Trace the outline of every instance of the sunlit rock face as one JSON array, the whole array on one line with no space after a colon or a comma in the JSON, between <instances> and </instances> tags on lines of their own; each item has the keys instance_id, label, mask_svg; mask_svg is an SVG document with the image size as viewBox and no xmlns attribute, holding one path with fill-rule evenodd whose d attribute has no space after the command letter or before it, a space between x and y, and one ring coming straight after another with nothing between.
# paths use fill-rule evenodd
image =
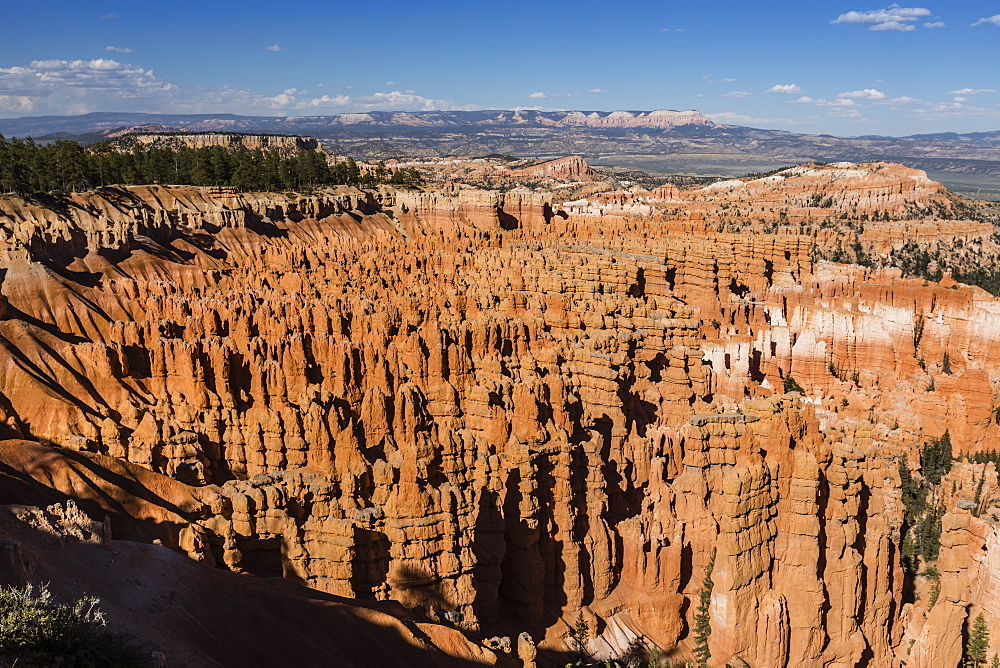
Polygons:
<instances>
[{"instance_id":1,"label":"sunlit rock face","mask_svg":"<svg viewBox=\"0 0 1000 668\"><path fill-rule=\"evenodd\" d=\"M901 564L904 518L900 463L917 477L920 445L949 431L956 456L990 449L999 435L993 403L1000 377L1000 303L980 288L902 277L900 271L820 261L815 248L843 233L841 213L879 215L858 237L869 254L884 252L917 228L926 244L990 238L987 224L950 215L954 199L919 172L892 165L832 165L695 189L584 191L585 205L552 191L457 188L366 192L345 188L304 196L184 187L131 187L74 195L57 207L10 198L0 200L0 415L4 437L49 440L43 465L15 442L0 448L5 463L39 482L137 523L136 530L219 568L290 578L338 596L393 600L434 619L445 612L469 634L529 631L544 650L565 649L565 633L581 611L591 623L594 656L616 657L638 638L690 659L700 592L711 560L711 665L740 659L751 665L952 665L961 657L963 630L982 611L1000 638L1000 550L992 507L998 485L993 464L956 464L941 483L940 593L933 606ZM586 163L571 159L533 172L577 182L593 177ZM139 489L170 500L171 513L160 516L136 495ZM61 460L70 455L116 475L99 476ZM734 208L742 208L741 230L730 232ZM819 215L835 222L813 230Z\"/></svg>"}]
</instances>

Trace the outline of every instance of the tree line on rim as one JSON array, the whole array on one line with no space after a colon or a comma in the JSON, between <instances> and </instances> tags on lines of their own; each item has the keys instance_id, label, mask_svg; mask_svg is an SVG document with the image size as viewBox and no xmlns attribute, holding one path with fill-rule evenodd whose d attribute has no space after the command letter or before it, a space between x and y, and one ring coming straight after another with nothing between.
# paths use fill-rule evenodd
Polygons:
<instances>
[{"instance_id":1,"label":"tree line on rim","mask_svg":"<svg viewBox=\"0 0 1000 668\"><path fill-rule=\"evenodd\" d=\"M137 146L128 151L120 151L106 143L85 147L73 141L61 140L46 145L37 144L31 139L6 139L0 134L0 192L26 194L80 191L110 185L137 185L160 184L229 187L247 191L302 190L331 185L367 186L388 183L400 185L419 183L422 178L416 169L390 169L380 162L375 168L363 169L351 157L329 164L326 155L314 149L306 149L284 154L276 150L212 147L170 149Z\"/></svg>"}]
</instances>

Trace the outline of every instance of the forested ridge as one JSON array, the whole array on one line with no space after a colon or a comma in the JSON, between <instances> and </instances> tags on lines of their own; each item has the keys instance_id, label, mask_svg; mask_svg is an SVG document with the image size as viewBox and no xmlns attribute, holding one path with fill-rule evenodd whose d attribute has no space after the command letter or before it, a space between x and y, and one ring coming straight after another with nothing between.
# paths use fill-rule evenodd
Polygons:
<instances>
[{"instance_id":1,"label":"forested ridge","mask_svg":"<svg viewBox=\"0 0 1000 668\"><path fill-rule=\"evenodd\" d=\"M302 149L293 153L237 147L162 148L135 146L125 152L109 142L85 147L73 141L61 140L46 145L37 144L31 139L6 139L0 134L0 192L23 194L79 191L110 185L134 185L159 184L231 187L247 191L302 190L331 185L374 185L380 183L406 184L420 182L420 173L414 169L393 170L380 163L374 168L362 168L353 158L347 157L329 164L325 153L314 149Z\"/></svg>"}]
</instances>

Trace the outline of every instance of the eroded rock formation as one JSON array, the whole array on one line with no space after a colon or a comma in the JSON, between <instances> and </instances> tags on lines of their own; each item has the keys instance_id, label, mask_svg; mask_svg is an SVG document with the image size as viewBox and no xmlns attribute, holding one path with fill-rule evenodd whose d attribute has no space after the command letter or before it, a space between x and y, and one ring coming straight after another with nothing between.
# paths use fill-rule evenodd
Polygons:
<instances>
[{"instance_id":1,"label":"eroded rock formation","mask_svg":"<svg viewBox=\"0 0 1000 668\"><path fill-rule=\"evenodd\" d=\"M898 271L816 261L813 235L760 230L780 217L805 222L819 209L876 211L886 227L953 205L941 187L898 168L833 166L757 184L606 194L575 205L546 192L333 190L309 197L161 187L110 189L72 196L57 206L1 199L0 415L6 437L45 439L57 449L11 440L0 455L30 489L47 488L199 560L235 571L286 577L341 597L397 600L417 615L458 626L474 637L531 635L512 644L523 658L566 648L564 634L581 610L596 632L590 648L597 657L617 656L637 640L689 658L699 591L712 554L711 665L740 659L751 665L946 665L959 655L963 629L982 610L1000 639L995 469L992 464L958 464L944 479L939 598L918 600L900 561L905 518L899 464L918 462L920 444L949 430L957 455L987 450L1000 434L994 408L1000 356L1000 302L979 288L905 278ZM761 215L742 232L719 231L720 218L736 203ZM130 504L122 482L157 493ZM946 224L986 237L978 222L949 220ZM928 238L952 232L927 223Z\"/></svg>"}]
</instances>

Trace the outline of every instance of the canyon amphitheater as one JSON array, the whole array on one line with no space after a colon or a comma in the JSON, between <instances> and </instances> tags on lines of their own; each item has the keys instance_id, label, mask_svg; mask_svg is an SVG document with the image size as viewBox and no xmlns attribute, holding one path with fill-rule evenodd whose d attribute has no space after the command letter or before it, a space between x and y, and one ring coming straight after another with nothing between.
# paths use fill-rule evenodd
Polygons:
<instances>
[{"instance_id":1,"label":"canyon amphitheater","mask_svg":"<svg viewBox=\"0 0 1000 668\"><path fill-rule=\"evenodd\" d=\"M922 172L887 163L815 164L700 186L610 184L578 158L515 169L474 161L421 166L436 177L420 187L328 188L307 195L179 186L110 187L49 200L0 197L0 518L4 583L47 582L62 595L98 594L112 624L162 651L168 665L563 666L572 661L572 629L586 623L585 648L595 662L653 655L682 666L706 646L709 666L957 666L975 618L983 615L1000 652L1000 499L994 455L1000 434L1000 300L944 267L989 270L1000 256L1000 238L985 206L956 198ZM930 443L951 445L945 472L930 476L921 464ZM918 525L933 533L934 547L914 547ZM923 514L908 510L914 488L922 491Z\"/></svg>"}]
</instances>

